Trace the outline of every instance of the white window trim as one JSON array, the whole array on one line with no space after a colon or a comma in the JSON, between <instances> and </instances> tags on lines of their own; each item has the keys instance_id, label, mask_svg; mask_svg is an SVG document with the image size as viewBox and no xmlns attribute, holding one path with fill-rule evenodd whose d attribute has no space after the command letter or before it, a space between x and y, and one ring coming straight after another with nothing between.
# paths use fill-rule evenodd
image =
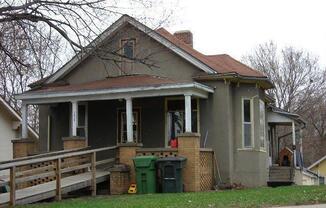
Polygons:
<instances>
[{"instance_id":1,"label":"white window trim","mask_svg":"<svg viewBox=\"0 0 326 208\"><path fill-rule=\"evenodd\" d=\"M259 122L260 128L263 128L263 131L264 135L263 133L264 137L263 135L264 146L262 148L261 143L260 144L260 149L264 151L266 150L267 143L266 134L266 110L265 112L266 107L264 106L266 106L264 101L263 100L259 100L259 112L261 115L261 111L260 107L262 106L260 106L263 102L264 107L263 111L264 110L263 114L264 112L263 116L264 115L263 119L264 121L263 126L261 126L260 118L259 117ZM262 137L262 135L259 134L260 138L260 142L262 141L261 135ZM260 130L261 132L261 129Z\"/></svg>"},{"instance_id":2,"label":"white window trim","mask_svg":"<svg viewBox=\"0 0 326 208\"><path fill-rule=\"evenodd\" d=\"M241 107L241 114L242 119L241 123L242 133L242 145L241 149L244 150L248 149L249 150L253 149L255 147L254 138L254 116L253 99L251 98L244 97L242 98ZM251 146L245 146L244 135L244 124L251 124ZM245 122L244 119L244 101L246 100L250 100L250 117L251 121L249 122Z\"/></svg>"},{"instance_id":3,"label":"white window trim","mask_svg":"<svg viewBox=\"0 0 326 208\"><path fill-rule=\"evenodd\" d=\"M79 128L84 128L85 130L86 146L88 146L88 103L86 102L78 102L77 108L82 105L85 106L85 124L84 126L80 126L78 122L78 118L77 121L77 128L76 126L77 130Z\"/></svg>"},{"instance_id":4,"label":"white window trim","mask_svg":"<svg viewBox=\"0 0 326 208\"><path fill-rule=\"evenodd\" d=\"M136 133L136 143L140 142L139 141L139 134L140 128L139 130L140 126L139 128L140 122L140 117L139 113L141 112L134 110L133 109L132 115L133 113L133 121L135 120L137 128ZM123 139L123 134L124 130L123 128L124 124L123 115L127 116L125 111L121 111L120 114L120 130L119 128L120 134L120 143L122 143ZM127 129L125 129L125 132L127 132ZM127 142L127 137L126 140ZM135 113L135 117L134 115ZM133 133L134 135L134 132Z\"/></svg>"},{"instance_id":5,"label":"white window trim","mask_svg":"<svg viewBox=\"0 0 326 208\"><path fill-rule=\"evenodd\" d=\"M117 122L116 139L117 144L121 144L122 142L122 113L126 113L126 108L119 108L121 107L117 108L117 112L116 114L117 118ZM142 142L142 115L141 117L142 112L142 108L140 107L133 107L133 113L137 113L138 115L138 130L137 134L136 143Z\"/></svg>"}]
</instances>

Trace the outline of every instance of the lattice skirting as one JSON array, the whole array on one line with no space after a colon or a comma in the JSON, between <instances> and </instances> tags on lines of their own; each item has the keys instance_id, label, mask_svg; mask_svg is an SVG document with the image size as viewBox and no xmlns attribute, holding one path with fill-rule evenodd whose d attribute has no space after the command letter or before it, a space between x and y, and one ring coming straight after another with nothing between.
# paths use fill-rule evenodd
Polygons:
<instances>
[{"instance_id":1,"label":"lattice skirting","mask_svg":"<svg viewBox=\"0 0 326 208\"><path fill-rule=\"evenodd\" d=\"M212 189L214 185L214 156L213 151L200 151L200 187L201 191L203 191L212 190Z\"/></svg>"}]
</instances>

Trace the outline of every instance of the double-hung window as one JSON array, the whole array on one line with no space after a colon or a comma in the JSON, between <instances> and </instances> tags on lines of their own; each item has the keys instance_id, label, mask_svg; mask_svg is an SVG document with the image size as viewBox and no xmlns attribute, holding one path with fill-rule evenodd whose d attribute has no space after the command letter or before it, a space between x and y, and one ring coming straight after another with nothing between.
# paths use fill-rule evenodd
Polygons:
<instances>
[{"instance_id":1,"label":"double-hung window","mask_svg":"<svg viewBox=\"0 0 326 208\"><path fill-rule=\"evenodd\" d=\"M135 46L135 39L123 39L125 40L121 40L121 44L122 52L123 56L129 59L130 59L134 58Z\"/></svg>"},{"instance_id":2,"label":"double-hung window","mask_svg":"<svg viewBox=\"0 0 326 208\"><path fill-rule=\"evenodd\" d=\"M265 105L264 101L260 100L260 109L259 107L260 111L260 148L265 148L265 140L266 142L265 137Z\"/></svg>"},{"instance_id":3,"label":"double-hung window","mask_svg":"<svg viewBox=\"0 0 326 208\"><path fill-rule=\"evenodd\" d=\"M127 141L127 124L126 111L123 109L119 109L118 112L118 143L126 143ZM132 120L133 138L133 140L136 144L137 143L141 142L140 137L140 110L139 108L135 108L133 109Z\"/></svg>"},{"instance_id":4,"label":"double-hung window","mask_svg":"<svg viewBox=\"0 0 326 208\"><path fill-rule=\"evenodd\" d=\"M242 125L243 144L244 149L245 148L252 148L253 146L253 115L252 108L253 104L252 99L249 99L245 98L243 99L242 100L242 120L243 118Z\"/></svg>"},{"instance_id":5,"label":"double-hung window","mask_svg":"<svg viewBox=\"0 0 326 208\"><path fill-rule=\"evenodd\" d=\"M87 103L79 103L78 106L78 112L77 129L77 136L83 137L87 137L87 129L88 123L87 119L88 115L87 116L88 112Z\"/></svg>"}]
</instances>

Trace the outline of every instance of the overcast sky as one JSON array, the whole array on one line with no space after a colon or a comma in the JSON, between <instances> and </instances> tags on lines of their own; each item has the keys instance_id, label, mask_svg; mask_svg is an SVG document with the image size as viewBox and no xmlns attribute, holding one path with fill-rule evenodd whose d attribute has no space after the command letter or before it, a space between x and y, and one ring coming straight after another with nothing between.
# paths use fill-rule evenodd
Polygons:
<instances>
[{"instance_id":1,"label":"overcast sky","mask_svg":"<svg viewBox=\"0 0 326 208\"><path fill-rule=\"evenodd\" d=\"M176 12L175 21L167 28L170 32L187 29L192 30L194 37L194 47L205 54L213 54L226 53L234 57L239 59L244 55L248 53L256 46L261 43L271 40L275 41L279 47L286 46L293 46L311 51L314 55L319 57L323 65L326 65L326 0L179 0L181 9Z\"/></svg>"}]
</instances>

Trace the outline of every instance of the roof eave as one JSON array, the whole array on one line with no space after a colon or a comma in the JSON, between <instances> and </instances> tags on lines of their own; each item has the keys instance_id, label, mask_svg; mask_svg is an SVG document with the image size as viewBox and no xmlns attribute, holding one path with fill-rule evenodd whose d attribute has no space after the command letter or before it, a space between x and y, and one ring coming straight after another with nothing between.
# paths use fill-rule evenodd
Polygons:
<instances>
[{"instance_id":1,"label":"roof eave","mask_svg":"<svg viewBox=\"0 0 326 208\"><path fill-rule=\"evenodd\" d=\"M271 89L275 87L272 82L267 78L269 77L248 76L241 75L237 73L231 72L229 73L218 74L204 75L194 76L193 78L196 80L200 81L215 80L229 80L234 82L238 82L251 81L255 82L260 81L264 82L264 84L262 87L265 89Z\"/></svg>"},{"instance_id":2,"label":"roof eave","mask_svg":"<svg viewBox=\"0 0 326 208\"><path fill-rule=\"evenodd\" d=\"M2 97L0 97L0 101L5 107L9 112L11 114L20 122L22 121L22 119L18 112L11 107ZM39 136L37 132L30 126L28 126L28 130L31 131L29 132L35 136L35 138L39 138Z\"/></svg>"},{"instance_id":3,"label":"roof eave","mask_svg":"<svg viewBox=\"0 0 326 208\"><path fill-rule=\"evenodd\" d=\"M307 168L309 170L317 165L326 159L326 154L325 156L321 158Z\"/></svg>"},{"instance_id":4,"label":"roof eave","mask_svg":"<svg viewBox=\"0 0 326 208\"><path fill-rule=\"evenodd\" d=\"M123 94L125 96L136 97L135 93L143 93L155 91L159 96L160 91L178 90L181 92L180 90L185 89L185 94L187 94L189 90L196 91L200 96L200 92L205 93L214 93L214 88L205 85L197 82L193 82L191 83L164 84L158 85L139 86L131 87L112 88L104 89L82 90L61 91L47 92L30 92L16 95L16 99L21 100L26 103L33 103L32 100L47 99L52 99L59 98L61 99L66 98L70 98L65 101L73 100L71 99L77 99L81 97L94 96L109 96L107 99L111 99L110 98L110 95L114 95ZM116 98L113 96L112 96L111 100ZM97 99L92 98L93 101Z\"/></svg>"}]
</instances>

